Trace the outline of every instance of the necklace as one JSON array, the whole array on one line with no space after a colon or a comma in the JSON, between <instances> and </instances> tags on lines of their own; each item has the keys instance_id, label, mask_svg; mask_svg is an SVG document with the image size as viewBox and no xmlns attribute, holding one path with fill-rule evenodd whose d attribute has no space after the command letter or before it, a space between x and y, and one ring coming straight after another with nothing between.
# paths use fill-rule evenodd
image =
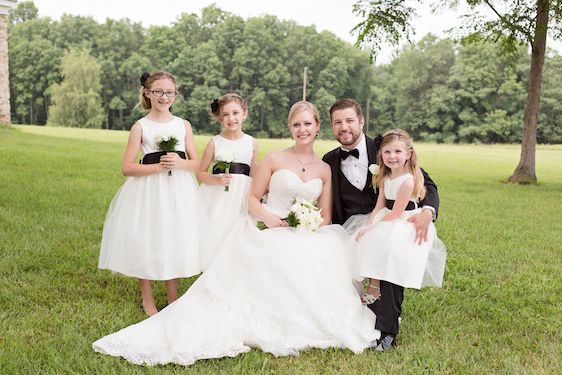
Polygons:
<instances>
[{"instance_id":1,"label":"necklace","mask_svg":"<svg viewBox=\"0 0 562 375\"><path fill-rule=\"evenodd\" d=\"M303 163L300 159L297 154L294 145L292 148L295 156L297 160L301 166L302 168L302 172L306 172L306 170L305 166L309 164L313 161L314 157L313 155L312 159L305 163Z\"/></svg>"}]
</instances>

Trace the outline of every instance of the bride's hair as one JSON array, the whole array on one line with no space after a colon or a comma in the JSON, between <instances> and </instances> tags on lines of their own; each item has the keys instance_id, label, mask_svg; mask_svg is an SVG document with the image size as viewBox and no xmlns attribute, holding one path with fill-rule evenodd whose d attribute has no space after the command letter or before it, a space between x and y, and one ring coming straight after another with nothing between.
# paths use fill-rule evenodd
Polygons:
<instances>
[{"instance_id":1,"label":"bride's hair","mask_svg":"<svg viewBox=\"0 0 562 375\"><path fill-rule=\"evenodd\" d=\"M425 197L426 191L424 184L424 178L417 160L417 155L413 145L413 141L408 133L401 129L393 129L384 133L377 154L377 161L380 168L380 172L377 176L375 183L378 187L383 186L385 176L390 175L391 170L385 165L382 159L382 148L393 141L399 141L403 143L406 149L411 151L411 157L406 163L407 168L414 178L414 188L412 193L412 197L421 200Z\"/></svg>"},{"instance_id":2,"label":"bride's hair","mask_svg":"<svg viewBox=\"0 0 562 375\"><path fill-rule=\"evenodd\" d=\"M307 101L299 101L292 105L288 115L288 124L289 126L296 116L302 112L307 110L311 112L317 124L320 124L320 117L318 109L311 103Z\"/></svg>"}]
</instances>

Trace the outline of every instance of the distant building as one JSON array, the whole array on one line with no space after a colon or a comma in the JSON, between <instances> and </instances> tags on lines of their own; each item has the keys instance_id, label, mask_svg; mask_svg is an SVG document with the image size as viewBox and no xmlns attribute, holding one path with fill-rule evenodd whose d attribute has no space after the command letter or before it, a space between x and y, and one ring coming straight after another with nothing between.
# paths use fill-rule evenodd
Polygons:
<instances>
[{"instance_id":1,"label":"distant building","mask_svg":"<svg viewBox=\"0 0 562 375\"><path fill-rule=\"evenodd\" d=\"M17 5L17 0L0 0L0 124L8 124L11 122L10 113L10 101L9 82L8 49L8 16L9 10Z\"/></svg>"}]
</instances>

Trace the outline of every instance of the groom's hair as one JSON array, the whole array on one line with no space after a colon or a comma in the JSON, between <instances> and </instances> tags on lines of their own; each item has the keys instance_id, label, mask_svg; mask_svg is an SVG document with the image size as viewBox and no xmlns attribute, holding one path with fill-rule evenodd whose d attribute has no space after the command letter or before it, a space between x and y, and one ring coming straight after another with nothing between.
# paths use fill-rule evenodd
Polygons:
<instances>
[{"instance_id":1,"label":"groom's hair","mask_svg":"<svg viewBox=\"0 0 562 375\"><path fill-rule=\"evenodd\" d=\"M363 112L360 104L356 101L352 99L347 98L337 99L336 101L330 108L329 112L330 116L330 123L332 119L332 115L334 111L341 110L349 108L353 108L357 115L359 119L363 118Z\"/></svg>"}]
</instances>

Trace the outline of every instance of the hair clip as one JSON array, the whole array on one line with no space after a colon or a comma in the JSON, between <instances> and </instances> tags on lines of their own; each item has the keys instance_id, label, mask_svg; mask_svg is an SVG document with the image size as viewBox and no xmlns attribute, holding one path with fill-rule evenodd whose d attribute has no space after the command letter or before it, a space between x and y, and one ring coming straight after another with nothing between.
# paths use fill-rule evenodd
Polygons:
<instances>
[{"instance_id":1,"label":"hair clip","mask_svg":"<svg viewBox=\"0 0 562 375\"><path fill-rule=\"evenodd\" d=\"M214 99L211 103L211 109L212 113L217 114L218 114L219 110L219 101L218 99Z\"/></svg>"},{"instance_id":2,"label":"hair clip","mask_svg":"<svg viewBox=\"0 0 562 375\"><path fill-rule=\"evenodd\" d=\"M140 80L141 86L143 86L144 88L147 79L149 78L150 74L149 72L145 72L141 75Z\"/></svg>"}]
</instances>

